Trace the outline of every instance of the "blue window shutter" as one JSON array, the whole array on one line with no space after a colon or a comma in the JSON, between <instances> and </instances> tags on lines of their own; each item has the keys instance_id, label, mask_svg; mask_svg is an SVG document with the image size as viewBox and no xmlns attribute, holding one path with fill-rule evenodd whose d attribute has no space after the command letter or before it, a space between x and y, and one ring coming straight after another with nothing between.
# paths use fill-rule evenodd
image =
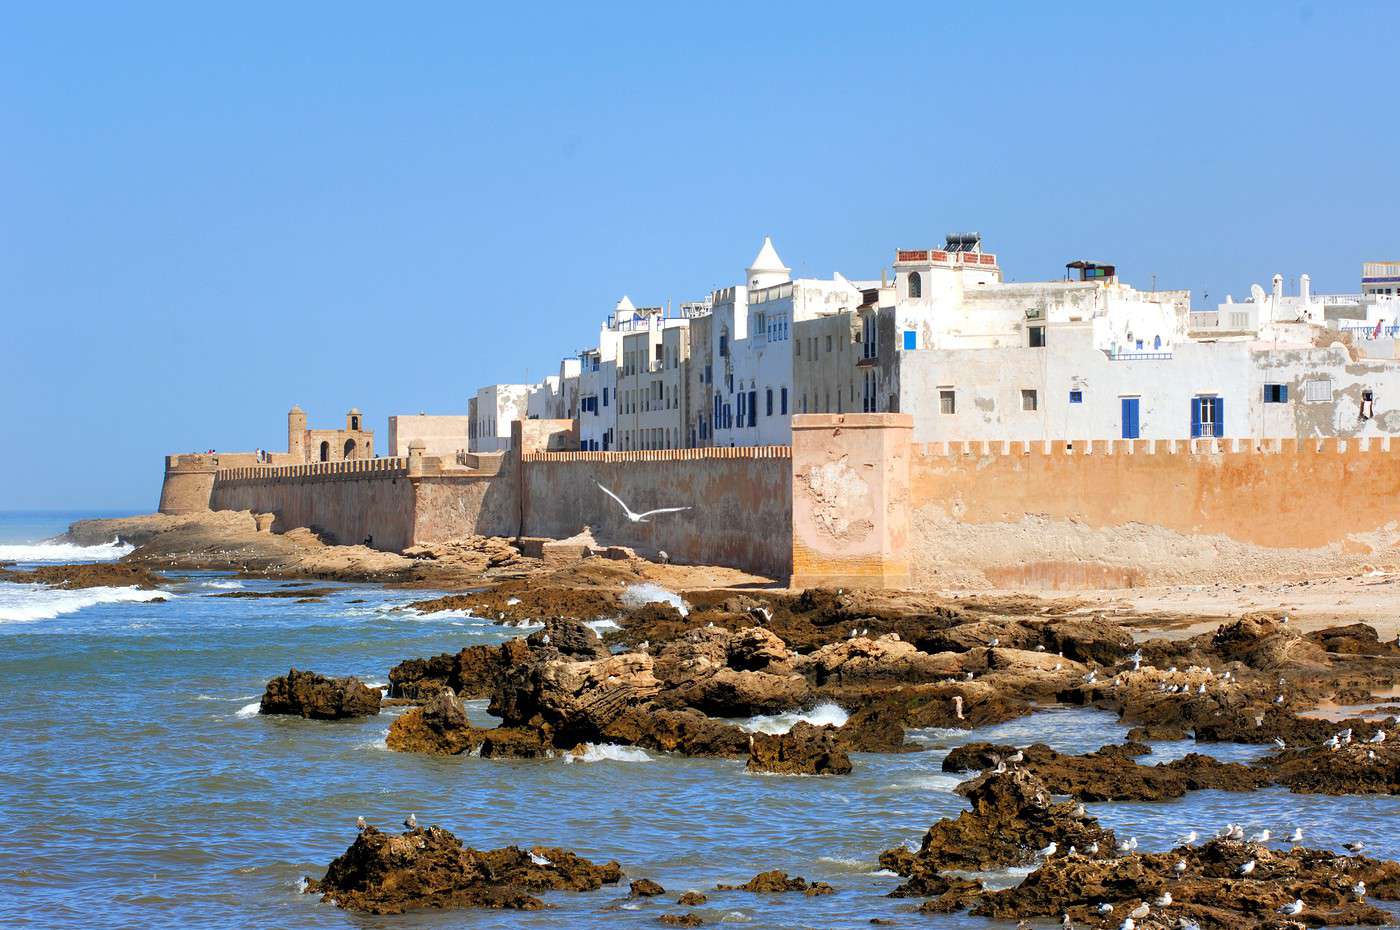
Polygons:
<instances>
[{"instance_id":1,"label":"blue window shutter","mask_svg":"<svg viewBox=\"0 0 1400 930\"><path fill-rule=\"evenodd\" d=\"M1198 397L1193 397L1191 403L1191 432L1190 434L1192 438L1200 438L1201 434L1201 412L1202 398Z\"/></svg>"},{"instance_id":2,"label":"blue window shutter","mask_svg":"<svg viewBox=\"0 0 1400 930\"><path fill-rule=\"evenodd\" d=\"M1281 385L1279 389L1279 402L1284 403L1288 402L1288 385Z\"/></svg>"},{"instance_id":3,"label":"blue window shutter","mask_svg":"<svg viewBox=\"0 0 1400 930\"><path fill-rule=\"evenodd\" d=\"M1214 430L1213 434L1215 438L1220 438L1224 436L1224 422L1223 397L1216 397L1214 400L1215 411Z\"/></svg>"},{"instance_id":4,"label":"blue window shutter","mask_svg":"<svg viewBox=\"0 0 1400 930\"><path fill-rule=\"evenodd\" d=\"M912 351L917 349L917 335L916 331L909 330L904 332L903 336L904 340L904 349L907 351Z\"/></svg>"}]
</instances>

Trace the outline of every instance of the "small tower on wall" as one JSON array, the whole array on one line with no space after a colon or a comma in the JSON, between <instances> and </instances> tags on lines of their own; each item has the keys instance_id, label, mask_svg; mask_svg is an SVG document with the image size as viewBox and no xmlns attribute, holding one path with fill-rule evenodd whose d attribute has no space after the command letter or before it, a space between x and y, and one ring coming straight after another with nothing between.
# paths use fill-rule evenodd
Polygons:
<instances>
[{"instance_id":1,"label":"small tower on wall","mask_svg":"<svg viewBox=\"0 0 1400 930\"><path fill-rule=\"evenodd\" d=\"M307 461L305 445L306 433L306 415L299 405L294 405L288 413L288 452L292 461L299 463Z\"/></svg>"},{"instance_id":2,"label":"small tower on wall","mask_svg":"<svg viewBox=\"0 0 1400 930\"><path fill-rule=\"evenodd\" d=\"M358 408L353 408L346 414L346 430L350 432L359 432L362 428L362 416Z\"/></svg>"},{"instance_id":3,"label":"small tower on wall","mask_svg":"<svg viewBox=\"0 0 1400 930\"><path fill-rule=\"evenodd\" d=\"M765 236L763 244L751 265L746 270L747 287L752 290L789 282L791 269L783 264L774 247L770 237Z\"/></svg>"}]
</instances>

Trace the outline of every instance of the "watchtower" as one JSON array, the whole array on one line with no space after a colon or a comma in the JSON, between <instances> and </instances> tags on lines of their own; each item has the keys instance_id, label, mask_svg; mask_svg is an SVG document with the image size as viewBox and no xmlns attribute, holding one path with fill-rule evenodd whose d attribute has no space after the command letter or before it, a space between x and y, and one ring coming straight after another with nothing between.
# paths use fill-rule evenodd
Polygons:
<instances>
[{"instance_id":1,"label":"watchtower","mask_svg":"<svg viewBox=\"0 0 1400 930\"><path fill-rule=\"evenodd\" d=\"M298 463L306 461L306 450L305 446L307 423L306 414L298 405L294 405L288 413L288 443L287 448L291 461Z\"/></svg>"}]
</instances>

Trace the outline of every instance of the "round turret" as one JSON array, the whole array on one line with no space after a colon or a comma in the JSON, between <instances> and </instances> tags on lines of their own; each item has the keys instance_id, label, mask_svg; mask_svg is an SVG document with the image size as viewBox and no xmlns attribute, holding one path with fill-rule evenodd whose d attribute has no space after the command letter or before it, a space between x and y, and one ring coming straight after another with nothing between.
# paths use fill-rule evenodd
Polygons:
<instances>
[{"instance_id":1,"label":"round turret","mask_svg":"<svg viewBox=\"0 0 1400 930\"><path fill-rule=\"evenodd\" d=\"M288 414L288 440L287 449L292 461L298 463L306 461L305 452L306 414L299 406L294 404Z\"/></svg>"}]
</instances>

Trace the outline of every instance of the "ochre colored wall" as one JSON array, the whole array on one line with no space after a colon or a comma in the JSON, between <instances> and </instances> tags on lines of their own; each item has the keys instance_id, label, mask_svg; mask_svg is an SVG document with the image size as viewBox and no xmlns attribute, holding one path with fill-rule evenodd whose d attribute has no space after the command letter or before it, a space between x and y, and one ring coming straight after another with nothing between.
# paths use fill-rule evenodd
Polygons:
<instances>
[{"instance_id":1,"label":"ochre colored wall","mask_svg":"<svg viewBox=\"0 0 1400 930\"><path fill-rule=\"evenodd\" d=\"M372 535L374 549L401 550L414 542L414 490L404 467L388 467L404 460L378 459L302 466L277 470L295 472L274 477L256 476L257 468L233 470L232 477L220 476L214 487L211 504L214 510L248 510L258 513L271 512L277 516L272 529L280 533L296 527L310 527L326 533L339 544L359 544Z\"/></svg>"},{"instance_id":2,"label":"ochre colored wall","mask_svg":"<svg viewBox=\"0 0 1400 930\"><path fill-rule=\"evenodd\" d=\"M1309 549L1342 542L1350 535L1375 531L1400 519L1400 442L1385 450L1377 439L1367 449L1335 440L1264 440L1256 444L1240 440L1135 441L1085 443L1043 443L958 443L914 445L911 476L913 510L932 504L964 523L1016 522L1025 514L1075 521L1100 528L1140 522L1186 534L1223 535L1240 542L1271 548Z\"/></svg>"},{"instance_id":3,"label":"ochre colored wall","mask_svg":"<svg viewBox=\"0 0 1400 930\"><path fill-rule=\"evenodd\" d=\"M522 504L524 536L569 537L589 526L599 544L630 546L648 554L663 550L677 562L730 566L784 579L791 571L791 528L792 478L790 451L787 447L735 448L617 452L524 453L523 458ZM660 507L690 506L690 511L657 515L647 523L628 522L618 504L598 488L599 483L614 492L637 513Z\"/></svg>"},{"instance_id":4,"label":"ochre colored wall","mask_svg":"<svg viewBox=\"0 0 1400 930\"><path fill-rule=\"evenodd\" d=\"M792 465L794 494L792 510L793 587L827 586L908 587L910 583L910 546L909 467L913 420L905 414L818 414L793 417Z\"/></svg>"},{"instance_id":5,"label":"ochre colored wall","mask_svg":"<svg viewBox=\"0 0 1400 930\"><path fill-rule=\"evenodd\" d=\"M517 480L508 465L499 475L486 477L442 477L428 476L413 479L415 494L414 538L417 543L436 542L476 535L513 537L517 534L519 519L519 500Z\"/></svg>"}]
</instances>

